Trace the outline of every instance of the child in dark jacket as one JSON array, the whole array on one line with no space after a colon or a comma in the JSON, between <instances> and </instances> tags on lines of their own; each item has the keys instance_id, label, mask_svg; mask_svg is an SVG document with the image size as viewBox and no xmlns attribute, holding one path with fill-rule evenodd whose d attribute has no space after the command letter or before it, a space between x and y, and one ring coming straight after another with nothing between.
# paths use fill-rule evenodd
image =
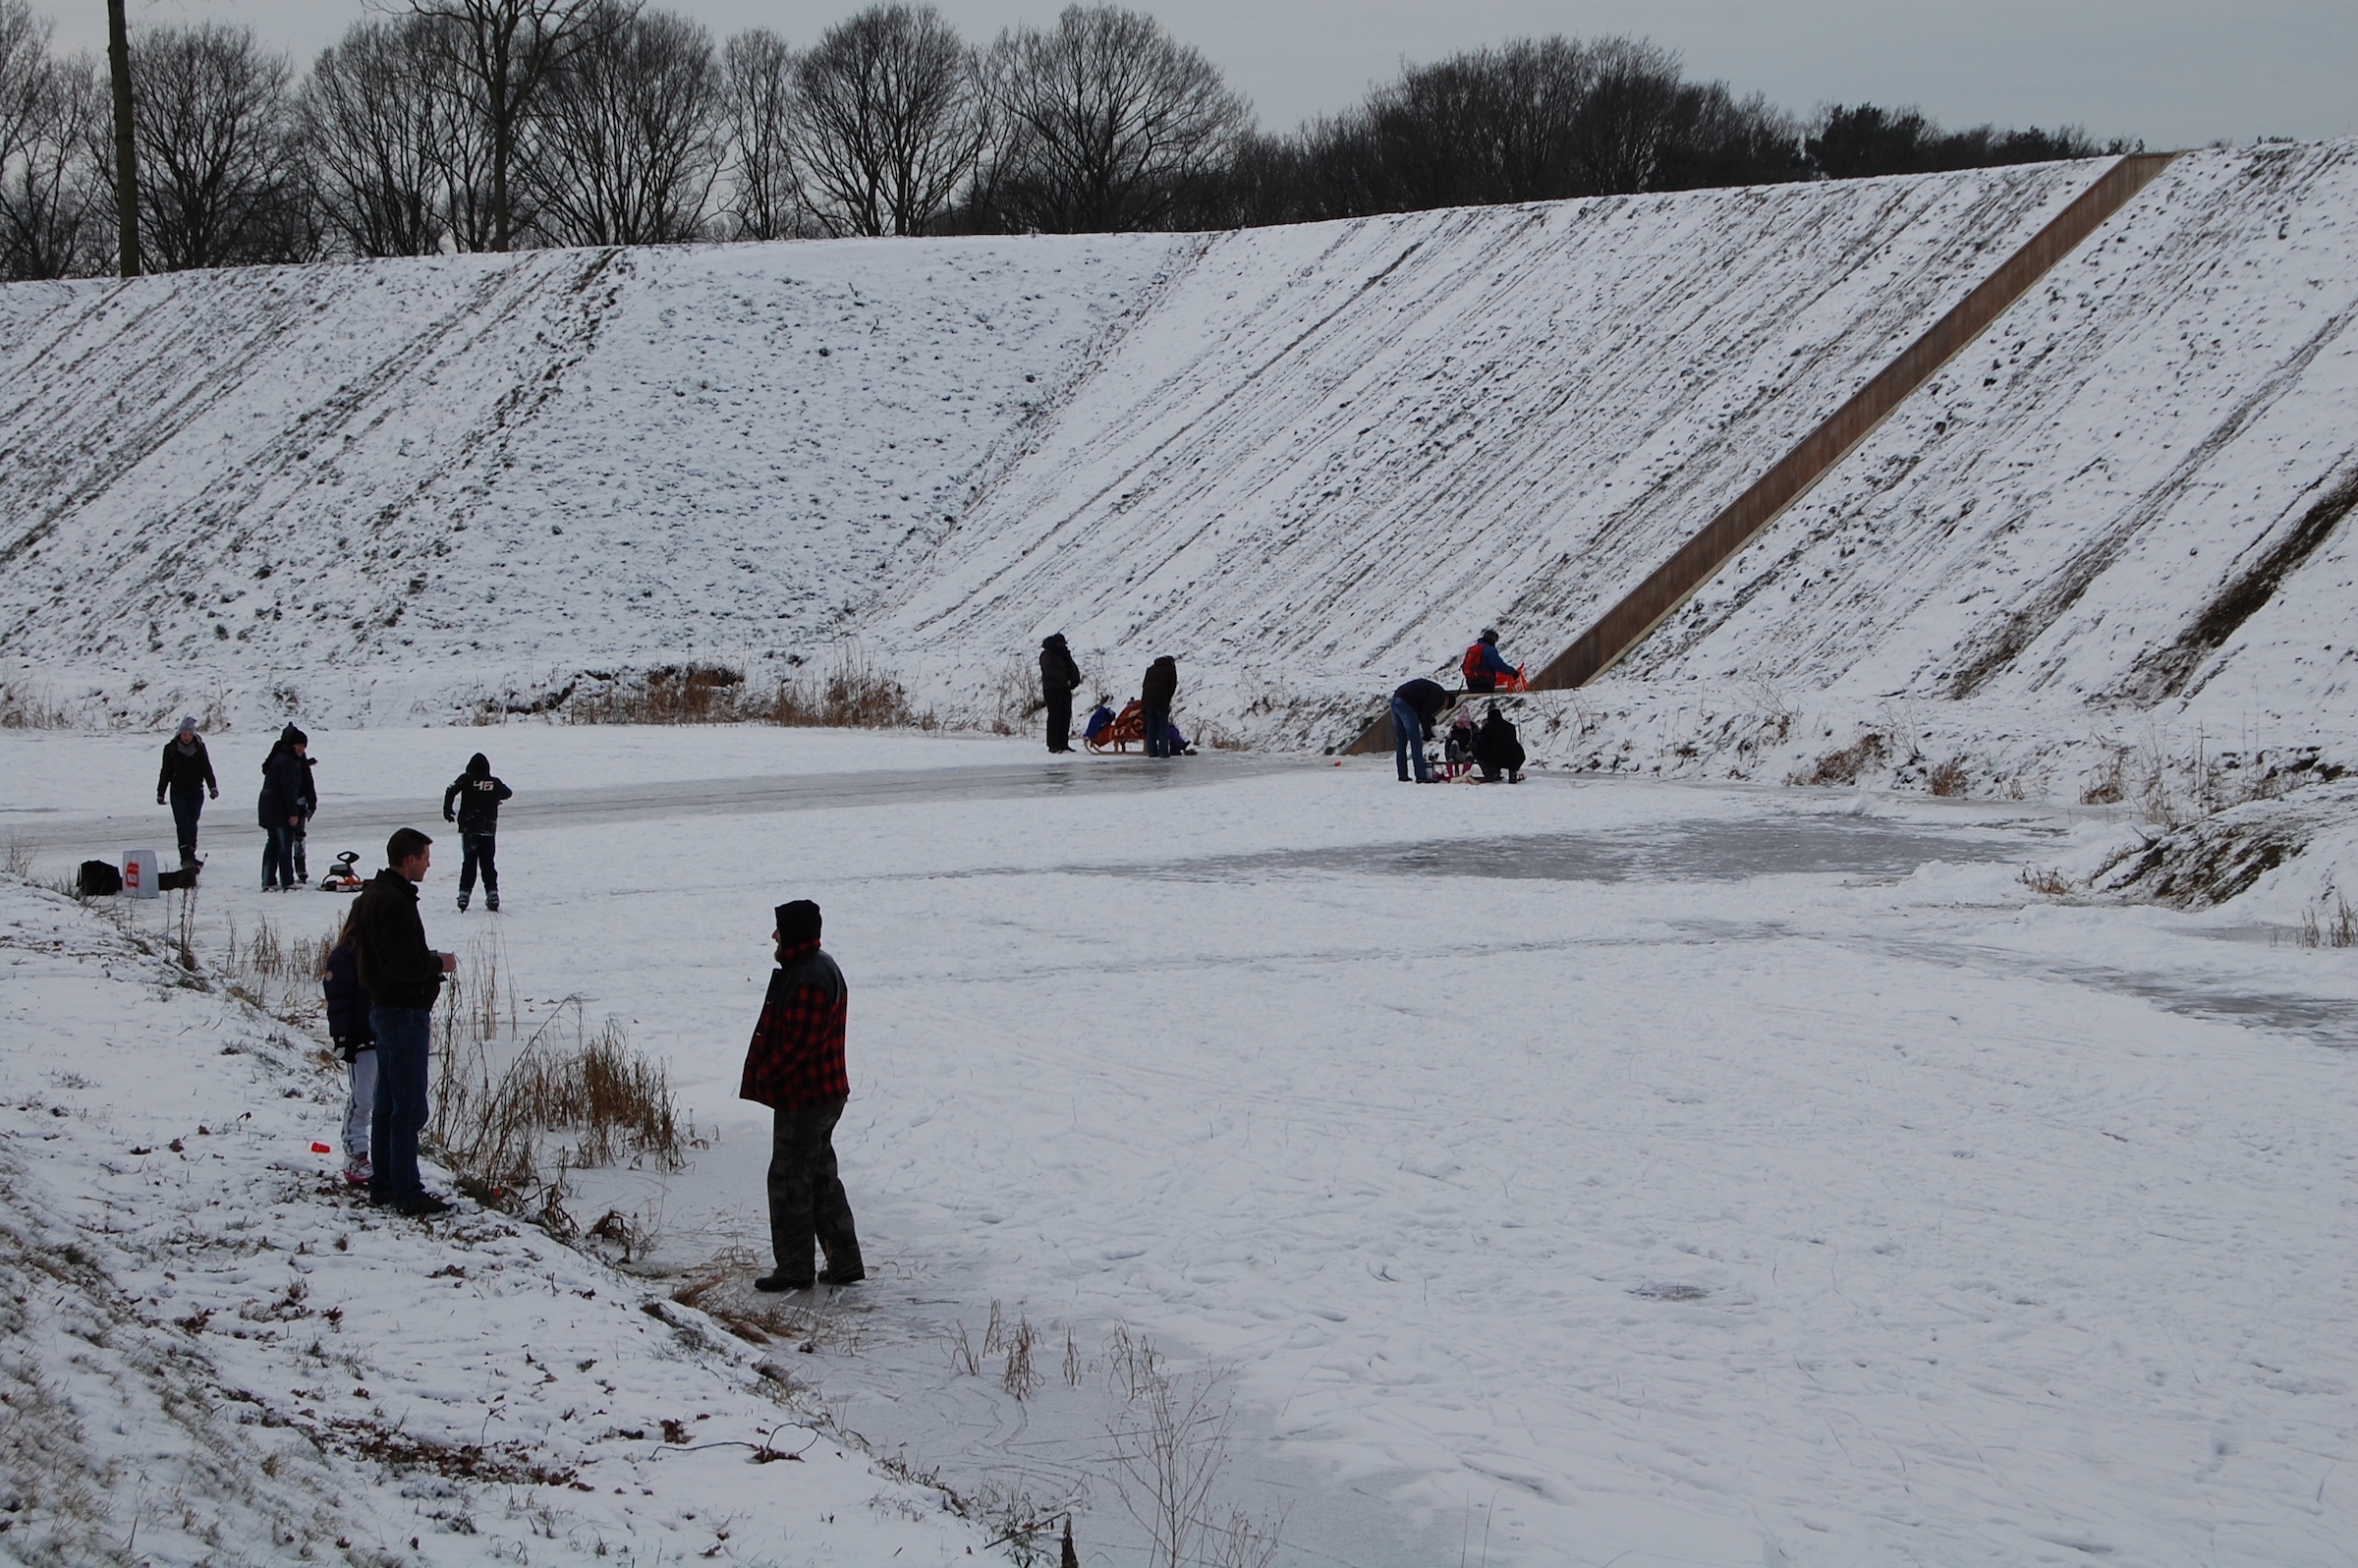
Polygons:
<instances>
[{"instance_id":1,"label":"child in dark jacket","mask_svg":"<svg viewBox=\"0 0 2358 1568\"><path fill-rule=\"evenodd\" d=\"M460 829L464 853L456 907L466 911L479 870L486 895L486 909L496 913L500 907L495 856L495 840L499 804L512 798L513 791L491 773L486 755L477 752L470 758L465 772L446 789L443 807L445 821L455 821Z\"/></svg>"},{"instance_id":2,"label":"child in dark jacket","mask_svg":"<svg viewBox=\"0 0 2358 1568\"><path fill-rule=\"evenodd\" d=\"M378 1062L369 1018L371 998L359 980L355 931L358 910L357 902L336 941L323 961L321 972L329 1031L335 1048L348 1065L349 1090L344 1129L345 1181L359 1187L371 1179L371 1129Z\"/></svg>"}]
</instances>

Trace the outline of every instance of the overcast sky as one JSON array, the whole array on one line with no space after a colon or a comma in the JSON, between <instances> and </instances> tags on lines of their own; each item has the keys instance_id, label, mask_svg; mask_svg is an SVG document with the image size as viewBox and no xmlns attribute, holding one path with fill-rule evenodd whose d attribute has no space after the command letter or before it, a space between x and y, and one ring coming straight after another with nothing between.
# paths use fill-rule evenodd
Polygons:
<instances>
[{"instance_id":1,"label":"overcast sky","mask_svg":"<svg viewBox=\"0 0 2358 1568\"><path fill-rule=\"evenodd\" d=\"M2358 133L2358 0L1163 0L1147 6L1176 36L1201 48L1254 103L1265 128L1289 129L1308 116L1344 108L1401 65L1519 35L1637 33L1682 53L1691 76L1722 80L1802 112L1828 101L1915 104L1943 124L2080 125L2099 138L2141 137L2158 149L2282 135L2307 140ZM244 24L305 61L364 13L361 0L129 0L135 26L215 19ZM799 44L855 8L854 0L668 0L667 8L702 20L717 35L764 25ZM1056 0L937 0L968 37L985 42L1006 25L1052 21ZM33 0L57 21L59 41L69 47L103 45L105 6L98 0Z\"/></svg>"}]
</instances>

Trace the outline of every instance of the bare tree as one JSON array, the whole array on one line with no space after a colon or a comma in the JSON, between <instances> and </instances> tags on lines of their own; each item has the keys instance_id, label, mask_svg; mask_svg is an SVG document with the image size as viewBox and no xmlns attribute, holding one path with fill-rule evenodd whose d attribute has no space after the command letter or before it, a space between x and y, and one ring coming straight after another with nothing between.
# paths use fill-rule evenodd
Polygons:
<instances>
[{"instance_id":1,"label":"bare tree","mask_svg":"<svg viewBox=\"0 0 2358 1568\"><path fill-rule=\"evenodd\" d=\"M0 158L0 277L23 279L66 277L101 269L106 265L105 219L112 214L112 192L103 175L111 147L100 132L105 123L104 89L96 63L85 56L43 62L30 84L28 111L10 154Z\"/></svg>"},{"instance_id":2,"label":"bare tree","mask_svg":"<svg viewBox=\"0 0 2358 1568\"><path fill-rule=\"evenodd\" d=\"M468 97L488 144L488 250L509 251L521 227L515 196L527 124L549 78L597 33L636 14L637 0L406 0L407 9L447 27L468 85Z\"/></svg>"},{"instance_id":3,"label":"bare tree","mask_svg":"<svg viewBox=\"0 0 2358 1568\"><path fill-rule=\"evenodd\" d=\"M1063 232L1135 230L1161 227L1186 207L1197 190L1214 181L1250 128L1250 109L1199 52L1172 39L1151 17L1108 5L1067 8L1051 31L1025 27L1002 34L991 53L986 80L999 141L979 190L978 220L989 226Z\"/></svg>"},{"instance_id":4,"label":"bare tree","mask_svg":"<svg viewBox=\"0 0 2358 1568\"><path fill-rule=\"evenodd\" d=\"M54 61L48 54L51 24L33 16L26 0L0 0L0 278L47 278L82 270L87 259L89 182L86 160L95 102L95 83L87 60Z\"/></svg>"},{"instance_id":5,"label":"bare tree","mask_svg":"<svg viewBox=\"0 0 2358 1568\"><path fill-rule=\"evenodd\" d=\"M141 251L166 270L304 258L308 250L297 158L291 155L291 67L284 57L261 50L252 29L209 24L186 29L160 28L142 34L133 61L136 146L144 177L140 183Z\"/></svg>"},{"instance_id":6,"label":"bare tree","mask_svg":"<svg viewBox=\"0 0 2358 1568\"><path fill-rule=\"evenodd\" d=\"M702 26L667 12L619 12L590 28L561 69L549 78L528 171L538 208L536 226L556 243L587 245L667 244L696 239L704 234L706 205L722 162L720 72L708 32Z\"/></svg>"},{"instance_id":7,"label":"bare tree","mask_svg":"<svg viewBox=\"0 0 2358 1568\"><path fill-rule=\"evenodd\" d=\"M413 18L356 24L339 43L322 51L298 98L298 118L325 221L346 251L365 257L439 252L450 230L443 191L447 146L464 107L440 79L443 57L430 20Z\"/></svg>"},{"instance_id":8,"label":"bare tree","mask_svg":"<svg viewBox=\"0 0 2358 1568\"><path fill-rule=\"evenodd\" d=\"M828 29L797 64L791 113L792 166L802 199L823 232L834 235L913 235L926 232L949 207L973 168L982 141L983 118L976 87L974 54L933 7L876 4Z\"/></svg>"},{"instance_id":9,"label":"bare tree","mask_svg":"<svg viewBox=\"0 0 2358 1568\"><path fill-rule=\"evenodd\" d=\"M727 171L726 222L732 237L753 240L773 240L803 235L813 226L799 199L792 164L792 118L796 57L792 49L772 31L758 28L732 36L725 44L723 65L726 130L731 155Z\"/></svg>"}]
</instances>

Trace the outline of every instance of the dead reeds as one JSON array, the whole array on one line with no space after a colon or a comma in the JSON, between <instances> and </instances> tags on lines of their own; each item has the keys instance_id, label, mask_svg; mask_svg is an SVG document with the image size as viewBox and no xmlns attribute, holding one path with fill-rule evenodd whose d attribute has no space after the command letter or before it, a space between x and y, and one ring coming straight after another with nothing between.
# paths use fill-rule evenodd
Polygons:
<instances>
[{"instance_id":1,"label":"dead reeds","mask_svg":"<svg viewBox=\"0 0 2358 1568\"><path fill-rule=\"evenodd\" d=\"M570 1230L564 1207L564 1172L626 1162L676 1172L699 1141L693 1126L680 1118L664 1065L631 1045L620 1020L610 1018L591 1034L576 997L511 1049L519 1031L514 996L503 984L496 948L480 947L470 954L439 1022L439 1069L427 1139L465 1191L499 1207L539 1213L552 1229ZM574 1039L566 1043L559 1030L569 1019Z\"/></svg>"},{"instance_id":2,"label":"dead reeds","mask_svg":"<svg viewBox=\"0 0 2358 1568\"><path fill-rule=\"evenodd\" d=\"M578 682L560 710L567 722L579 724L693 724L758 723L794 727L935 729L934 715L914 708L903 686L891 672L875 666L857 645L845 644L828 670L800 672L763 689L749 681L741 670L718 662L657 667L627 678Z\"/></svg>"}]
</instances>

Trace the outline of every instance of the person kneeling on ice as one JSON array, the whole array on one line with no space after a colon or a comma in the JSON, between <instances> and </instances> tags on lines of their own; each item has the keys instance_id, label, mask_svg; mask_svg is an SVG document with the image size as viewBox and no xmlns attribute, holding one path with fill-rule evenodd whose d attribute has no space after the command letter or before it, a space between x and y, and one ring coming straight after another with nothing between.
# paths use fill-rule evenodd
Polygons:
<instances>
[{"instance_id":1,"label":"person kneeling on ice","mask_svg":"<svg viewBox=\"0 0 2358 1568\"><path fill-rule=\"evenodd\" d=\"M756 1289L766 1292L802 1290L818 1283L847 1286L866 1277L862 1256L831 1140L850 1093L844 1053L849 987L832 958L820 950L821 911L812 900L795 900L775 908L776 963L745 1064L739 1096L773 1109L773 1148L766 1184L775 1268L755 1280ZM814 1241L826 1265L814 1275Z\"/></svg>"},{"instance_id":2,"label":"person kneeling on ice","mask_svg":"<svg viewBox=\"0 0 2358 1568\"><path fill-rule=\"evenodd\" d=\"M486 756L478 752L471 756L465 772L446 789L443 810L445 820L456 822L461 832L463 857L457 900L457 909L466 911L479 870L485 891L486 910L496 913L500 907L495 854L499 805L513 797L512 790L492 774Z\"/></svg>"},{"instance_id":3,"label":"person kneeling on ice","mask_svg":"<svg viewBox=\"0 0 2358 1568\"><path fill-rule=\"evenodd\" d=\"M1474 740L1473 758L1482 769L1484 782L1497 782L1502 771L1511 783L1521 783L1525 752L1518 740L1516 726L1506 719L1494 700L1487 704L1487 714Z\"/></svg>"},{"instance_id":4,"label":"person kneeling on ice","mask_svg":"<svg viewBox=\"0 0 2358 1568\"><path fill-rule=\"evenodd\" d=\"M377 1071L374 1036L367 1023L372 1001L359 980L356 940L362 906L356 901L320 970L329 1035L336 1050L348 1067L348 1098L344 1125L345 1180L353 1185L366 1185L371 1179L370 1155Z\"/></svg>"}]
</instances>

